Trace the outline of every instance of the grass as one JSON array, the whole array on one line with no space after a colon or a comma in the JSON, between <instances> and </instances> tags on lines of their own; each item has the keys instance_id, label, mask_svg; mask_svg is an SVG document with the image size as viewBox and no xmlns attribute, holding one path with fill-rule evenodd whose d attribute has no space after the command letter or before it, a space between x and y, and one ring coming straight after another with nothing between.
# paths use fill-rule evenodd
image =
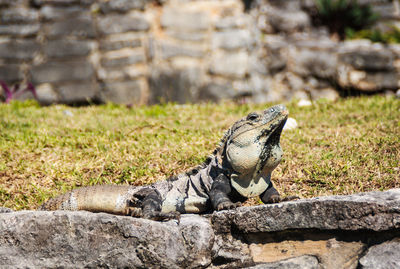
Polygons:
<instances>
[{"instance_id":1,"label":"grass","mask_svg":"<svg viewBox=\"0 0 400 269\"><path fill-rule=\"evenodd\" d=\"M60 105L47 107L41 107L33 102L13 102L9 104L0 104L0 205L16 209L33 209L47 199L80 186L100 184L126 184L141 185L158 181L185 170L202 162L213 149L226 129L235 121L251 111L264 109L267 105L206 104L196 105L165 105L129 108L110 104L106 105L75 108ZM343 99L335 102L320 101L309 107L297 107L294 102L287 104L291 114L299 123L299 128L284 132L281 141L285 153L283 161L273 173L273 180L281 194L308 197L335 194L346 194L374 190L383 190L400 186L400 99L375 96ZM259 202L255 199L250 204Z\"/></svg>"}]
</instances>

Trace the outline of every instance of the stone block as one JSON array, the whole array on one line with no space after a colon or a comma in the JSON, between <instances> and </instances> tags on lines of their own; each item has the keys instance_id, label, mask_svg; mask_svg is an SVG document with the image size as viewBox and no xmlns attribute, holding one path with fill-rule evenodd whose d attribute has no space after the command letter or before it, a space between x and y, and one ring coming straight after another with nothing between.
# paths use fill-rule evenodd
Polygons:
<instances>
[{"instance_id":1,"label":"stone block","mask_svg":"<svg viewBox=\"0 0 400 269\"><path fill-rule=\"evenodd\" d=\"M0 80L5 80L3 81L10 82L21 81L23 78L23 74L19 66L17 65L11 65L10 64L6 65L0 66Z\"/></svg>"},{"instance_id":2,"label":"stone block","mask_svg":"<svg viewBox=\"0 0 400 269\"><path fill-rule=\"evenodd\" d=\"M47 105L54 104L59 102L59 97L54 88L51 84L47 83L46 83L36 86L37 100L43 105Z\"/></svg>"},{"instance_id":3,"label":"stone block","mask_svg":"<svg viewBox=\"0 0 400 269\"><path fill-rule=\"evenodd\" d=\"M58 20L58 21L67 19L70 17L76 17L80 14L82 13L82 8L78 6L64 7L54 6L50 6L46 5L46 6L41 7L40 12L41 19L46 20L44 21L49 21L54 20L52 21Z\"/></svg>"},{"instance_id":4,"label":"stone block","mask_svg":"<svg viewBox=\"0 0 400 269\"><path fill-rule=\"evenodd\" d=\"M208 30L211 24L211 20L209 16L206 12L196 11L189 11L184 9L172 8L165 7L162 14L161 19L161 26L165 28L170 28L183 30L198 31L203 31Z\"/></svg>"},{"instance_id":5,"label":"stone block","mask_svg":"<svg viewBox=\"0 0 400 269\"><path fill-rule=\"evenodd\" d=\"M35 40L29 39L21 39L17 40L12 40L0 43L0 58L2 59L19 60L30 60L34 58L35 54L39 52L40 48L40 46Z\"/></svg>"},{"instance_id":6,"label":"stone block","mask_svg":"<svg viewBox=\"0 0 400 269\"><path fill-rule=\"evenodd\" d=\"M96 36L96 34L93 19L88 15L81 15L77 16L72 16L64 19L64 20L46 24L44 26L46 32L49 37L60 37L60 36L64 37L69 35L83 37L92 38Z\"/></svg>"},{"instance_id":7,"label":"stone block","mask_svg":"<svg viewBox=\"0 0 400 269\"><path fill-rule=\"evenodd\" d=\"M104 54L101 60L101 62L102 66L107 67L113 67L129 65L145 62L146 58L143 50L137 50L133 51L129 49L124 49L126 50L115 51Z\"/></svg>"},{"instance_id":8,"label":"stone block","mask_svg":"<svg viewBox=\"0 0 400 269\"><path fill-rule=\"evenodd\" d=\"M215 26L217 30L223 30L237 28L243 28L246 26L247 22L246 17L243 15L239 15L241 16L230 16L221 18L215 22Z\"/></svg>"},{"instance_id":9,"label":"stone block","mask_svg":"<svg viewBox=\"0 0 400 269\"><path fill-rule=\"evenodd\" d=\"M310 49L306 48L289 48L288 53L287 66L288 70L303 77L313 76L315 77L327 79L334 78L336 74L337 60L337 56L336 52L327 50Z\"/></svg>"},{"instance_id":10,"label":"stone block","mask_svg":"<svg viewBox=\"0 0 400 269\"><path fill-rule=\"evenodd\" d=\"M110 102L122 104L140 104L142 96L142 90L143 92L142 86L140 82L136 80L129 80L131 81L115 82L107 82L102 84L102 90L101 95L102 101L106 102Z\"/></svg>"},{"instance_id":11,"label":"stone block","mask_svg":"<svg viewBox=\"0 0 400 269\"><path fill-rule=\"evenodd\" d=\"M288 33L292 33L305 30L310 27L311 23L310 18L306 12L299 10L286 10L278 8L271 8L267 11L267 18L270 25L276 34L280 32Z\"/></svg>"},{"instance_id":12,"label":"stone block","mask_svg":"<svg viewBox=\"0 0 400 269\"><path fill-rule=\"evenodd\" d=\"M369 248L365 255L360 259L360 268L367 269L391 269L400 268L400 238L396 238L392 240L381 244L375 245Z\"/></svg>"},{"instance_id":13,"label":"stone block","mask_svg":"<svg viewBox=\"0 0 400 269\"><path fill-rule=\"evenodd\" d=\"M99 79L104 80L123 80L134 79L141 76L147 76L148 74L148 67L144 65L138 64L140 65L130 66L105 67L99 68L97 71L97 75Z\"/></svg>"},{"instance_id":14,"label":"stone block","mask_svg":"<svg viewBox=\"0 0 400 269\"><path fill-rule=\"evenodd\" d=\"M208 37L207 33L203 32L199 32L183 31L171 29L172 30L167 30L165 31L168 36L184 41L202 42L205 41Z\"/></svg>"},{"instance_id":15,"label":"stone block","mask_svg":"<svg viewBox=\"0 0 400 269\"><path fill-rule=\"evenodd\" d=\"M92 4L97 0L32 0L33 4L37 6L49 5L60 6L65 6L76 5L87 6Z\"/></svg>"},{"instance_id":16,"label":"stone block","mask_svg":"<svg viewBox=\"0 0 400 269\"><path fill-rule=\"evenodd\" d=\"M0 25L0 35L23 36L29 36L36 35L40 29L40 25L36 23L35 23L27 25L23 24L4 25Z\"/></svg>"},{"instance_id":17,"label":"stone block","mask_svg":"<svg viewBox=\"0 0 400 269\"><path fill-rule=\"evenodd\" d=\"M213 34L212 43L213 48L221 48L227 50L231 50L243 48L250 48L252 44L254 44L255 40L252 37L249 30L239 29L241 30L230 30L222 32L216 32Z\"/></svg>"},{"instance_id":18,"label":"stone block","mask_svg":"<svg viewBox=\"0 0 400 269\"><path fill-rule=\"evenodd\" d=\"M379 91L387 89L391 89L396 90L399 86L399 75L395 70L389 71L385 71L377 72L361 70L356 70L346 65L338 65L337 78L336 77L337 82L341 87L348 88L353 88L357 90L364 91Z\"/></svg>"},{"instance_id":19,"label":"stone block","mask_svg":"<svg viewBox=\"0 0 400 269\"><path fill-rule=\"evenodd\" d=\"M165 68L165 69L158 68L160 69L153 68L149 81L150 94L149 101L151 104L167 102L187 103L196 101L200 85L203 83L203 73L201 69L197 68L188 68L184 70L173 70Z\"/></svg>"},{"instance_id":20,"label":"stone block","mask_svg":"<svg viewBox=\"0 0 400 269\"><path fill-rule=\"evenodd\" d=\"M129 11L133 9L137 9L144 10L144 8L147 2L146 0L133 0L135 1L129 0L119 0L105 1L103 0L100 4L100 8L102 12L106 14L112 12L119 12L124 13Z\"/></svg>"},{"instance_id":21,"label":"stone block","mask_svg":"<svg viewBox=\"0 0 400 269\"><path fill-rule=\"evenodd\" d=\"M33 83L37 84L46 82L51 83L68 81L88 81L92 79L94 72L92 65L87 61L80 62L47 62L40 65L34 66L31 69L31 74Z\"/></svg>"},{"instance_id":22,"label":"stone block","mask_svg":"<svg viewBox=\"0 0 400 269\"><path fill-rule=\"evenodd\" d=\"M218 102L222 100L228 100L234 98L236 94L235 91L230 83L211 82L203 86L199 89L199 100L202 101L211 101Z\"/></svg>"},{"instance_id":23,"label":"stone block","mask_svg":"<svg viewBox=\"0 0 400 269\"><path fill-rule=\"evenodd\" d=\"M360 49L356 50L342 53L339 53L339 61L342 63L347 64L358 70L379 71L391 70L394 68L393 64L394 58L394 54L389 50L382 50L366 49L368 50Z\"/></svg>"},{"instance_id":24,"label":"stone block","mask_svg":"<svg viewBox=\"0 0 400 269\"><path fill-rule=\"evenodd\" d=\"M145 18L144 14L137 12L138 13L123 15L110 15L99 18L98 23L98 29L100 33L105 35L109 34L122 33L132 31L146 31L150 29L150 25L146 18Z\"/></svg>"},{"instance_id":25,"label":"stone block","mask_svg":"<svg viewBox=\"0 0 400 269\"><path fill-rule=\"evenodd\" d=\"M69 83L61 85L56 89L59 95L59 100L61 103L72 104L84 104L89 103L98 99L98 86L93 83Z\"/></svg>"},{"instance_id":26,"label":"stone block","mask_svg":"<svg viewBox=\"0 0 400 269\"><path fill-rule=\"evenodd\" d=\"M277 262L269 263L265 263L259 264L255 266L249 267L246 268L249 269L301 269L319 269L321 268L319 264L318 260L316 257L307 255L303 255L303 256L291 258L286 260Z\"/></svg>"},{"instance_id":27,"label":"stone block","mask_svg":"<svg viewBox=\"0 0 400 269\"><path fill-rule=\"evenodd\" d=\"M37 21L39 17L38 14L39 14L37 10L23 8L19 7L20 8L5 9L1 10L0 13L0 23L3 24L26 23L31 23Z\"/></svg>"},{"instance_id":28,"label":"stone block","mask_svg":"<svg viewBox=\"0 0 400 269\"><path fill-rule=\"evenodd\" d=\"M58 58L76 56L87 56L90 52L93 46L93 43L89 41L73 40L62 39L60 40L50 40L45 47L44 51L46 55L52 58Z\"/></svg>"},{"instance_id":29,"label":"stone block","mask_svg":"<svg viewBox=\"0 0 400 269\"><path fill-rule=\"evenodd\" d=\"M197 58L201 58L204 57L206 52L204 48L200 46L196 46L192 45L192 46L181 44L172 43L170 42L160 41L158 45L159 45L162 59L167 59L175 57L182 56Z\"/></svg>"},{"instance_id":30,"label":"stone block","mask_svg":"<svg viewBox=\"0 0 400 269\"><path fill-rule=\"evenodd\" d=\"M211 62L209 70L211 74L220 75L230 77L243 78L248 72L248 65L249 57L247 53L243 51L241 51L234 53L215 53L211 60Z\"/></svg>"},{"instance_id":31,"label":"stone block","mask_svg":"<svg viewBox=\"0 0 400 269\"><path fill-rule=\"evenodd\" d=\"M134 48L142 46L142 41L138 38L133 38L135 39L117 40L100 40L99 44L100 50L106 51L115 50L119 50L125 48Z\"/></svg>"}]
</instances>

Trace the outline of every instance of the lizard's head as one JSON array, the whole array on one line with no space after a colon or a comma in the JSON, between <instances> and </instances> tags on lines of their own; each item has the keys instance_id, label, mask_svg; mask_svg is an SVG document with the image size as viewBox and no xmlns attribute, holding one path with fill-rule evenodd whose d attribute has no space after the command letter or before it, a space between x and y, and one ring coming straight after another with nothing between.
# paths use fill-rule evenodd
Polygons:
<instances>
[{"instance_id":1,"label":"lizard's head","mask_svg":"<svg viewBox=\"0 0 400 269\"><path fill-rule=\"evenodd\" d=\"M231 182L233 187L242 195L246 197L250 197L258 195L265 191L268 186L271 172L279 163L283 153L280 144L280 138L283 127L288 117L288 110L282 105L276 105L259 113L253 112L247 115L247 117L235 123L227 132L222 142L221 158L223 162L223 166L231 169Z\"/></svg>"}]
</instances>

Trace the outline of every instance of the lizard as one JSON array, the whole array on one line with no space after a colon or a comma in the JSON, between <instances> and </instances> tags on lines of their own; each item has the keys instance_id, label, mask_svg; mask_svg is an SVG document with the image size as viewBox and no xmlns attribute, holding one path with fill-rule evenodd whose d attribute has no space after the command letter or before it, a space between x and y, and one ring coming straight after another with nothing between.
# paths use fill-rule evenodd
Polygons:
<instances>
[{"instance_id":1,"label":"lizard","mask_svg":"<svg viewBox=\"0 0 400 269\"><path fill-rule=\"evenodd\" d=\"M288 117L288 111L284 105L277 105L259 112L251 112L247 116L236 122L227 130L217 147L206 159L203 163L187 171L150 185L143 186L121 185L97 185L78 188L49 200L40 206L38 210L82 210L140 217L155 220L179 219L180 213L197 213L197 214L236 208L243 202L251 197L259 196L263 203L275 203L285 200L295 199L292 197L282 198L271 182L271 174L280 162L283 154L280 144L280 137L285 123Z\"/></svg>"}]
</instances>

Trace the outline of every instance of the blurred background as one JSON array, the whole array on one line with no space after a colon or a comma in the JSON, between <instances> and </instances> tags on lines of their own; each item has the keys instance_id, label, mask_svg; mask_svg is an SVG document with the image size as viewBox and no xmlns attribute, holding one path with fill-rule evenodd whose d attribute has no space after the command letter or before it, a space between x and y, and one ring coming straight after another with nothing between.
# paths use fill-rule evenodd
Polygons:
<instances>
[{"instance_id":1,"label":"blurred background","mask_svg":"<svg viewBox=\"0 0 400 269\"><path fill-rule=\"evenodd\" d=\"M36 97L30 89L13 96L17 99L36 98L42 104L86 104L111 102L134 105L170 102L182 103L206 101L235 100L260 103L290 100L294 98L308 100L323 98L334 100L341 96L382 93L386 95L394 95L399 87L400 49L399 4L397 0L228 0L59 0L0 0L0 79L11 89L20 83L23 90L30 82L36 90ZM4 99L8 98L4 86L0 91Z\"/></svg>"}]
</instances>

